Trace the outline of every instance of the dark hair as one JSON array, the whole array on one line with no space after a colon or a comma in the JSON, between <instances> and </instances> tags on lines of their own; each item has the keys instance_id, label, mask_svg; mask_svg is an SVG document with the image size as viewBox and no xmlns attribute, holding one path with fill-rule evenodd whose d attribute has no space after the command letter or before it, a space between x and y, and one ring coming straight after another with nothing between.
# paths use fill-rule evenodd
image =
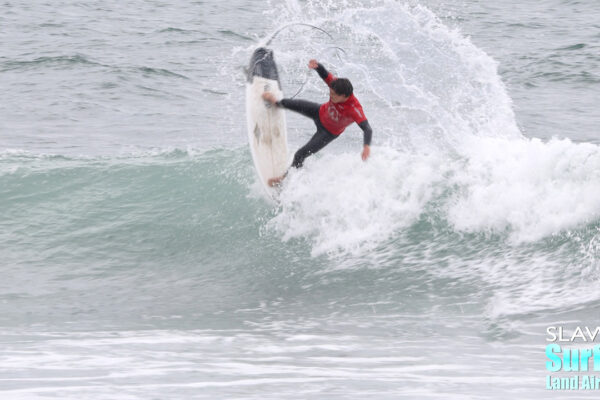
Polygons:
<instances>
[{"instance_id":1,"label":"dark hair","mask_svg":"<svg viewBox=\"0 0 600 400\"><path fill-rule=\"evenodd\" d=\"M351 83L348 79L344 78L338 78L331 82L330 86L338 95L342 95L346 97L349 97L353 92L353 87Z\"/></svg>"}]
</instances>

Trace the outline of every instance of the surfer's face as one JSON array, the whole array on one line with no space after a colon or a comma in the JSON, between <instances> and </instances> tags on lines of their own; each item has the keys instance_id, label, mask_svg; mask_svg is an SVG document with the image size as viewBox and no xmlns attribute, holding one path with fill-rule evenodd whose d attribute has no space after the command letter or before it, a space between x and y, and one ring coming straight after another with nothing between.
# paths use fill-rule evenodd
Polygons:
<instances>
[{"instance_id":1,"label":"surfer's face","mask_svg":"<svg viewBox=\"0 0 600 400\"><path fill-rule=\"evenodd\" d=\"M338 94L331 88L330 89L330 98L333 103L341 103L346 101L349 97L347 96L342 95Z\"/></svg>"}]
</instances>

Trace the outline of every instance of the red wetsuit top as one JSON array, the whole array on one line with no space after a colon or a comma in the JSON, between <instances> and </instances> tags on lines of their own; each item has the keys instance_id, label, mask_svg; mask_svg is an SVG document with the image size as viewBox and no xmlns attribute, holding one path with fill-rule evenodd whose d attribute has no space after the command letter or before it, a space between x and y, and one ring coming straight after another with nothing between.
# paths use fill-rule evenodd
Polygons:
<instances>
[{"instance_id":1,"label":"red wetsuit top","mask_svg":"<svg viewBox=\"0 0 600 400\"><path fill-rule=\"evenodd\" d=\"M339 135L344 131L346 127L355 122L359 124L367 120L360 103L352 93L345 102L339 103L334 103L330 100L320 106L319 113L319 118L324 127L331 133L335 135ZM330 73L319 63L316 69L323 80L330 86L331 82L337 78Z\"/></svg>"}]
</instances>

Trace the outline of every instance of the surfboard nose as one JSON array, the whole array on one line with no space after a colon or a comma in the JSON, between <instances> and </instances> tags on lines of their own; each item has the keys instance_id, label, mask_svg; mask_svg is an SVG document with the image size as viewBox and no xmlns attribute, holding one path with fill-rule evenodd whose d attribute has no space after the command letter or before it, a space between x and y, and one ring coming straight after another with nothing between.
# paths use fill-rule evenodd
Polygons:
<instances>
[{"instance_id":1,"label":"surfboard nose","mask_svg":"<svg viewBox=\"0 0 600 400\"><path fill-rule=\"evenodd\" d=\"M250 83L254 76L258 76L273 80L279 81L278 73L274 59L273 50L263 47L259 47L252 54L247 72L248 74L247 78Z\"/></svg>"}]
</instances>

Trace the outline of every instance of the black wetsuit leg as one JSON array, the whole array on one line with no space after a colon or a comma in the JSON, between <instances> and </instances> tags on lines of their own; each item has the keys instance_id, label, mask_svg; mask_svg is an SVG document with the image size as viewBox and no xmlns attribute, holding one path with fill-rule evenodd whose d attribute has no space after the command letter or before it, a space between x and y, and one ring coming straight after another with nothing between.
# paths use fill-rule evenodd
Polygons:
<instances>
[{"instance_id":1,"label":"black wetsuit leg","mask_svg":"<svg viewBox=\"0 0 600 400\"><path fill-rule=\"evenodd\" d=\"M309 141L295 153L294 158L292 165L293 167L298 168L302 167L305 158L319 151L320 150L332 141L338 137L330 133L324 129L317 129L317 131Z\"/></svg>"},{"instance_id":2,"label":"black wetsuit leg","mask_svg":"<svg viewBox=\"0 0 600 400\"><path fill-rule=\"evenodd\" d=\"M305 116L314 120L319 120L319 112L320 104L304 100L288 99L281 99L277 104L283 107L295 111Z\"/></svg>"},{"instance_id":3,"label":"black wetsuit leg","mask_svg":"<svg viewBox=\"0 0 600 400\"><path fill-rule=\"evenodd\" d=\"M293 167L298 168L302 167L305 158L316 153L332 141L338 137L332 134L325 129L321 123L319 117L319 111L320 105L316 103L303 100L287 99L283 99L277 103L283 107L299 113L312 119L316 126L317 131L309 141L295 153L294 159L292 165Z\"/></svg>"}]
</instances>

